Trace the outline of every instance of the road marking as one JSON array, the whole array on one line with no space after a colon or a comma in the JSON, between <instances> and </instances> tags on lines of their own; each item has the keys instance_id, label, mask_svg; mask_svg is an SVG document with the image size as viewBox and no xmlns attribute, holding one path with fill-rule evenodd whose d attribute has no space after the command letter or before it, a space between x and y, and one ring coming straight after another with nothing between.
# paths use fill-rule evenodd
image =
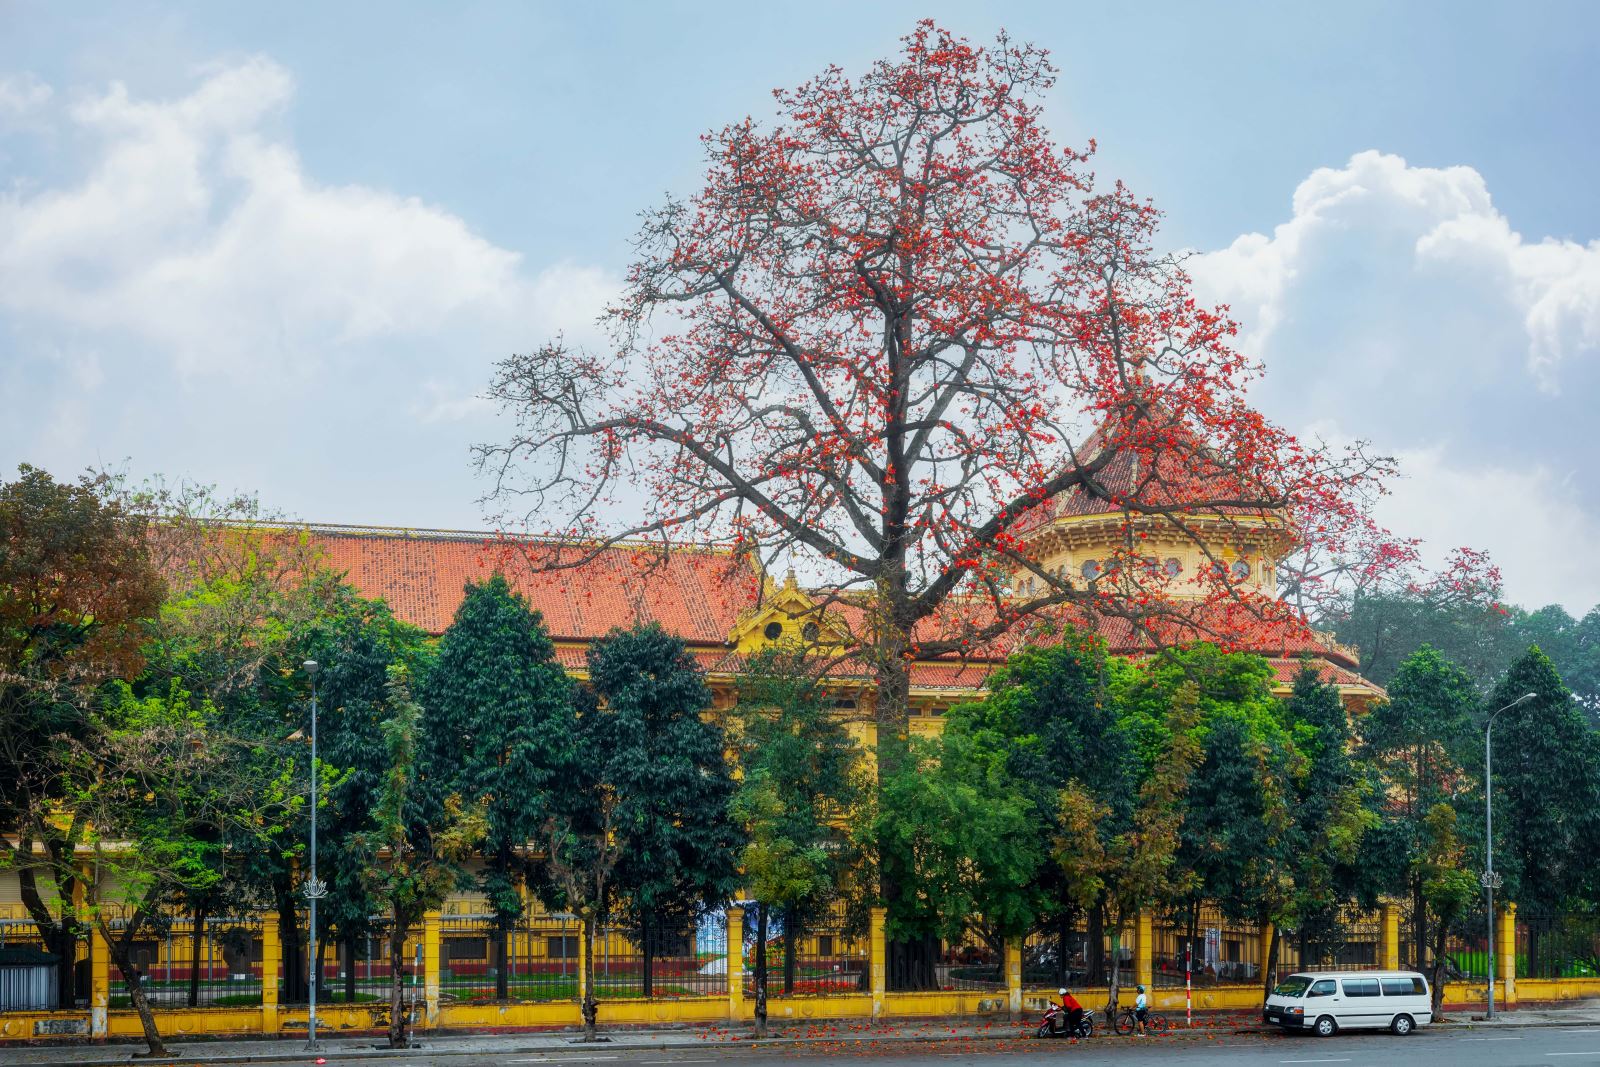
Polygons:
<instances>
[{"instance_id":1,"label":"road marking","mask_svg":"<svg viewBox=\"0 0 1600 1067\"><path fill-rule=\"evenodd\" d=\"M649 1060L639 1061L644 1064L657 1064L704 1063L715 1062L710 1058L696 1058L694 1059L667 1059Z\"/></svg>"},{"instance_id":2,"label":"road marking","mask_svg":"<svg viewBox=\"0 0 1600 1067\"><path fill-rule=\"evenodd\" d=\"M1585 1028L1581 1029L1566 1029L1561 1032L1568 1033L1600 1033L1600 1028Z\"/></svg>"},{"instance_id":3,"label":"road marking","mask_svg":"<svg viewBox=\"0 0 1600 1067\"><path fill-rule=\"evenodd\" d=\"M1503 1037L1486 1037L1468 1038L1465 1040L1476 1041L1517 1041L1523 1038L1516 1036L1505 1036Z\"/></svg>"},{"instance_id":4,"label":"road marking","mask_svg":"<svg viewBox=\"0 0 1600 1067\"><path fill-rule=\"evenodd\" d=\"M1287 1064L1292 1063L1321 1063L1344 1062L1350 1062L1350 1058L1328 1058L1324 1059L1291 1059L1281 1060L1278 1062Z\"/></svg>"},{"instance_id":5,"label":"road marking","mask_svg":"<svg viewBox=\"0 0 1600 1067\"><path fill-rule=\"evenodd\" d=\"M1542 1055L1553 1056L1600 1056L1600 1051L1580 1051L1576 1052L1548 1052Z\"/></svg>"}]
</instances>

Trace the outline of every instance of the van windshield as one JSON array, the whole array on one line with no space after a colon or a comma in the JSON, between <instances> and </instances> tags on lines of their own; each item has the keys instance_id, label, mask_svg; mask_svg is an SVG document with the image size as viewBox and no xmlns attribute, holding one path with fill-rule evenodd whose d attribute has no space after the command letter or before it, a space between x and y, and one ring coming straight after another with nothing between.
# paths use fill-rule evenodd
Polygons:
<instances>
[{"instance_id":1,"label":"van windshield","mask_svg":"<svg viewBox=\"0 0 1600 1067\"><path fill-rule=\"evenodd\" d=\"M1312 982L1312 977L1304 975L1291 975L1282 981L1274 990L1274 995L1297 998L1303 995Z\"/></svg>"}]
</instances>

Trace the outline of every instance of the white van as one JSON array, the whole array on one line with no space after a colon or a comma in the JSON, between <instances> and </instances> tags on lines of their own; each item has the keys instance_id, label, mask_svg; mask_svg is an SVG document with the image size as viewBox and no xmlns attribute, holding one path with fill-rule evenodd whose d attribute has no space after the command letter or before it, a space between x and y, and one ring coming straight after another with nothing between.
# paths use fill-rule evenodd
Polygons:
<instances>
[{"instance_id":1,"label":"white van","mask_svg":"<svg viewBox=\"0 0 1600 1067\"><path fill-rule=\"evenodd\" d=\"M1265 1000L1264 1021L1291 1029L1308 1029L1320 1036L1329 1036L1341 1029L1386 1028L1401 1036L1433 1021L1430 992L1425 976L1413 971L1362 971L1358 972L1323 972L1291 974L1281 982Z\"/></svg>"}]
</instances>

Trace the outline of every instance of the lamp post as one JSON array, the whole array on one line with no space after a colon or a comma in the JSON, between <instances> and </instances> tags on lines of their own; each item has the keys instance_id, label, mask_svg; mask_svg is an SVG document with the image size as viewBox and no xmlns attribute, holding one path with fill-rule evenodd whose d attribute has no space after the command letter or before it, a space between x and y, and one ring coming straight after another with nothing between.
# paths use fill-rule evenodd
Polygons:
<instances>
[{"instance_id":1,"label":"lamp post","mask_svg":"<svg viewBox=\"0 0 1600 1067\"><path fill-rule=\"evenodd\" d=\"M1492 728L1495 718L1500 714L1535 698L1538 694L1530 692L1488 715L1485 729L1485 750L1486 762L1485 785L1486 809L1486 867L1480 881L1487 894L1488 951L1487 1018L1494 1019L1495 1001L1496 961L1494 893L1503 883L1493 866L1492 809Z\"/></svg>"},{"instance_id":2,"label":"lamp post","mask_svg":"<svg viewBox=\"0 0 1600 1067\"><path fill-rule=\"evenodd\" d=\"M307 1050L313 1051L318 1048L316 1039L317 1017L317 994L319 962L317 932L317 903L326 893L326 887L317 875L317 703L316 680L319 664L313 660L305 660L303 665L311 684L310 866L309 877L303 885L303 893L309 904L309 918L308 995L309 1002Z\"/></svg>"}]
</instances>

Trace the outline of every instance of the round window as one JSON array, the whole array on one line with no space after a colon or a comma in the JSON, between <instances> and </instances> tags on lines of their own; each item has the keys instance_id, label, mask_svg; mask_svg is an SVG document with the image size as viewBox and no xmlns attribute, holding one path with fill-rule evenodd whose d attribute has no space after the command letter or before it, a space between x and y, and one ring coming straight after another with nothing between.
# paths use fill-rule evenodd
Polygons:
<instances>
[{"instance_id":1,"label":"round window","mask_svg":"<svg viewBox=\"0 0 1600 1067\"><path fill-rule=\"evenodd\" d=\"M1101 573L1101 567L1099 561L1094 559L1084 561L1079 571L1085 579L1093 580L1099 577Z\"/></svg>"},{"instance_id":2,"label":"round window","mask_svg":"<svg viewBox=\"0 0 1600 1067\"><path fill-rule=\"evenodd\" d=\"M767 624L763 631L765 639L774 641L779 639L783 633L783 627L781 623L775 621Z\"/></svg>"},{"instance_id":3,"label":"round window","mask_svg":"<svg viewBox=\"0 0 1600 1067\"><path fill-rule=\"evenodd\" d=\"M1231 571L1232 577L1236 580L1242 580L1246 579L1250 576L1251 570L1250 564L1244 560L1237 560L1232 564Z\"/></svg>"},{"instance_id":4,"label":"round window","mask_svg":"<svg viewBox=\"0 0 1600 1067\"><path fill-rule=\"evenodd\" d=\"M1173 557L1165 560L1164 565L1164 571L1169 576L1176 576L1182 572L1182 565L1179 559Z\"/></svg>"},{"instance_id":5,"label":"round window","mask_svg":"<svg viewBox=\"0 0 1600 1067\"><path fill-rule=\"evenodd\" d=\"M818 639L820 635L820 627L814 622L807 622L802 629L802 636L805 641L809 643L815 643Z\"/></svg>"}]
</instances>

